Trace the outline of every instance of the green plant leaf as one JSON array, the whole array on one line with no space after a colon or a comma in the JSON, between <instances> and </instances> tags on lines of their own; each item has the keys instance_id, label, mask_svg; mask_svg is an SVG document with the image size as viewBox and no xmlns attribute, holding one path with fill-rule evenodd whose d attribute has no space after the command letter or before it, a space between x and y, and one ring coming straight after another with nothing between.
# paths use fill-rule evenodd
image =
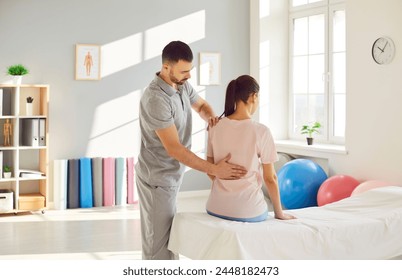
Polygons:
<instances>
[{"instance_id":1,"label":"green plant leaf","mask_svg":"<svg viewBox=\"0 0 402 280\"><path fill-rule=\"evenodd\" d=\"M301 129L301 134L309 134L307 135L311 138L314 133L319 133L319 128L321 128L321 124L319 122L315 122L311 125L303 125Z\"/></svg>"},{"instance_id":2,"label":"green plant leaf","mask_svg":"<svg viewBox=\"0 0 402 280\"><path fill-rule=\"evenodd\" d=\"M7 165L4 165L3 167L3 171L6 172L11 172L11 167Z\"/></svg>"},{"instance_id":3,"label":"green plant leaf","mask_svg":"<svg viewBox=\"0 0 402 280\"><path fill-rule=\"evenodd\" d=\"M9 75L16 76L20 76L28 74L29 72L27 68L21 64L17 64L8 67L7 72Z\"/></svg>"}]
</instances>

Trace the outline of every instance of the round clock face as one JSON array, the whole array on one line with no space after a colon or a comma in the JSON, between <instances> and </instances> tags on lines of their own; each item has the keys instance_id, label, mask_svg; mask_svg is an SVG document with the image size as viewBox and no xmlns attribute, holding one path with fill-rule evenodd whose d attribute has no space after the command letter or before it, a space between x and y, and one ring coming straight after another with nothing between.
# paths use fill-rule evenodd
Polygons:
<instances>
[{"instance_id":1,"label":"round clock face","mask_svg":"<svg viewBox=\"0 0 402 280\"><path fill-rule=\"evenodd\" d=\"M380 37L373 43L372 52L372 56L375 62L379 64L387 64L391 62L394 56L395 51L395 47L393 42L390 38L384 37Z\"/></svg>"}]
</instances>

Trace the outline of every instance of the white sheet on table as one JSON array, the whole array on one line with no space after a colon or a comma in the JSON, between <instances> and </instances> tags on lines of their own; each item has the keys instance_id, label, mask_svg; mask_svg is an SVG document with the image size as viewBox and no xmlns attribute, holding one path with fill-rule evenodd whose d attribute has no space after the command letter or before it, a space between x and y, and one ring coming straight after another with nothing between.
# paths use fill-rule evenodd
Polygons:
<instances>
[{"instance_id":1,"label":"white sheet on table","mask_svg":"<svg viewBox=\"0 0 402 280\"><path fill-rule=\"evenodd\" d=\"M402 254L402 188L391 186L376 189L320 207L313 207L287 211L293 213L298 219L294 220L282 221L272 218L273 212L265 222L257 223L246 223L223 220L204 213L177 213L174 219L170 236L169 249L192 259L388 259Z\"/></svg>"}]
</instances>

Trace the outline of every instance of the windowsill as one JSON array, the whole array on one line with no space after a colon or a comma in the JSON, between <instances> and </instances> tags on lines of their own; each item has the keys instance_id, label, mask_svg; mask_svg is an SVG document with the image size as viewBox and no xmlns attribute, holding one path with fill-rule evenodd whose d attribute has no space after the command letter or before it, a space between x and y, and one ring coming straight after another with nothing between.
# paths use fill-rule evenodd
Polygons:
<instances>
[{"instance_id":1,"label":"windowsill","mask_svg":"<svg viewBox=\"0 0 402 280\"><path fill-rule=\"evenodd\" d=\"M307 145L306 141L288 140L276 140L275 143L277 152L279 152L304 156L320 157L327 158L331 155L335 154L340 155L347 155L348 153L344 145L329 144L315 143L312 145Z\"/></svg>"}]
</instances>

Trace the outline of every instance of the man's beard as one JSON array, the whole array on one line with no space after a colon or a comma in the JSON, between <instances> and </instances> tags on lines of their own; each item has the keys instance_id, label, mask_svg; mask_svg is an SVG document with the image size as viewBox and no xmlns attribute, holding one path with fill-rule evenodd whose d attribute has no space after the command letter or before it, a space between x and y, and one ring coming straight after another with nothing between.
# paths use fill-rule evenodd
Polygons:
<instances>
[{"instance_id":1,"label":"man's beard","mask_svg":"<svg viewBox=\"0 0 402 280\"><path fill-rule=\"evenodd\" d=\"M188 79L179 80L174 77L172 73L169 73L169 79L174 83L178 85L183 85L187 80Z\"/></svg>"}]
</instances>

